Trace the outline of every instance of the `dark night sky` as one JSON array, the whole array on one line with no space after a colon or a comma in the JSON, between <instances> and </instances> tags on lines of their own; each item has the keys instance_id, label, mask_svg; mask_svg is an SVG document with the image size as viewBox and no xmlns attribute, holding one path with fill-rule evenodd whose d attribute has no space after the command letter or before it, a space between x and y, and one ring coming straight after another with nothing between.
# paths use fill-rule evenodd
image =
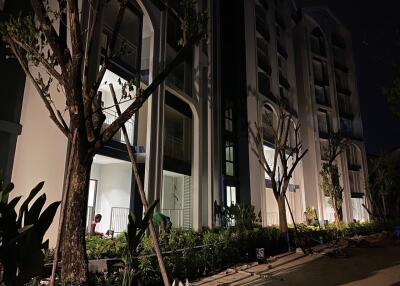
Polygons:
<instances>
[{"instance_id":1,"label":"dark night sky","mask_svg":"<svg viewBox=\"0 0 400 286\"><path fill-rule=\"evenodd\" d=\"M400 121L390 112L385 98L382 93L382 88L391 84L394 76L393 63L395 57L400 58L400 46L396 45L396 34L400 29L400 0L367 1L363 0L295 0L299 8L313 6L328 6L351 32L353 37L353 46L356 65L359 93L367 152L374 154L390 150L395 147L400 147Z\"/></svg>"}]
</instances>

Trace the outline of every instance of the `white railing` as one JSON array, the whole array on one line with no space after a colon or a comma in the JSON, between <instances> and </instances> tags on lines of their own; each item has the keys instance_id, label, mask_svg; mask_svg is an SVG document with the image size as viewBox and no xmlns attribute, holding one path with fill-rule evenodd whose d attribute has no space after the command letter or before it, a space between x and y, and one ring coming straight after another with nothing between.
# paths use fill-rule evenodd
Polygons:
<instances>
[{"instance_id":1,"label":"white railing","mask_svg":"<svg viewBox=\"0 0 400 286\"><path fill-rule=\"evenodd\" d=\"M111 110L105 110L104 113L106 117L103 128L105 128L115 121L117 117L118 117L116 112ZM125 125L128 135L128 137L131 143L133 143L134 135L134 119L132 118L125 123ZM113 139L120 142L125 143L124 136L122 130L120 130L114 135Z\"/></svg>"},{"instance_id":2,"label":"white railing","mask_svg":"<svg viewBox=\"0 0 400 286\"><path fill-rule=\"evenodd\" d=\"M179 228L183 227L183 209L160 209L161 213L169 217L171 221L173 229L174 228Z\"/></svg>"},{"instance_id":3,"label":"white railing","mask_svg":"<svg viewBox=\"0 0 400 286\"><path fill-rule=\"evenodd\" d=\"M128 217L129 215L129 208L117 207L112 207L111 209L110 226L110 230L111 230L115 233L121 233L127 230L127 226L129 221Z\"/></svg>"}]
</instances>

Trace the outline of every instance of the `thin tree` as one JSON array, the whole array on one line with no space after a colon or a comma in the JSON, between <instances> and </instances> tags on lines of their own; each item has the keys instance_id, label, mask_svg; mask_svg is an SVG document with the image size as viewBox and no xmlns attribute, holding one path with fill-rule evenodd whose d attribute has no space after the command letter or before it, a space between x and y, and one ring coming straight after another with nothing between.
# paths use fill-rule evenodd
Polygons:
<instances>
[{"instance_id":1,"label":"thin tree","mask_svg":"<svg viewBox=\"0 0 400 286\"><path fill-rule=\"evenodd\" d=\"M324 150L325 154L324 158L327 158L327 162L324 162L320 174L322 178L322 188L325 196L329 196L329 204L332 208L334 212L336 230L340 230L341 214L342 210L343 196L343 189L340 184L340 177L339 170L335 162L337 157L342 153L347 145L347 143L339 133L333 133L329 135L328 144L328 148Z\"/></svg>"},{"instance_id":2,"label":"thin tree","mask_svg":"<svg viewBox=\"0 0 400 286\"><path fill-rule=\"evenodd\" d=\"M400 218L400 193L397 188L400 184L400 153L395 151L388 153L384 153L373 159L370 165L368 181L366 183L366 195L369 202L369 206L363 205L373 220L378 221L398 221Z\"/></svg>"},{"instance_id":3,"label":"thin tree","mask_svg":"<svg viewBox=\"0 0 400 286\"><path fill-rule=\"evenodd\" d=\"M271 187L278 206L279 218L279 228L283 236L286 237L288 232L288 223L287 223L285 199L290 181L296 168L308 151L307 149L303 150L303 145L299 138L300 124L292 122L293 116L290 112L285 111L280 105L277 124L274 127L273 120L269 120L266 123L272 131L274 146L274 155L272 159L267 159L264 149L263 127L254 122L254 128L249 128L250 134L253 141L252 150L259 160L260 163L271 182ZM292 133L294 142L290 141ZM269 118L267 113L265 117Z\"/></svg>"},{"instance_id":4,"label":"thin tree","mask_svg":"<svg viewBox=\"0 0 400 286\"><path fill-rule=\"evenodd\" d=\"M100 18L110 0L95 0L89 1L91 14L90 19L82 18L78 0L57 0L58 8L50 7L48 1L30 0L34 15L12 17L1 25L1 33L10 50L35 88L44 105L47 109L51 120L71 144L71 159L68 168L69 180L66 184L63 214L64 219L62 231L61 253L62 257L62 278L76 285L85 285L88 278L87 258L85 248L85 235L87 202L91 167L94 156L112 139L114 135L137 111L166 78L168 74L191 54L192 48L202 40L206 33L206 16L202 13L197 13L193 0L184 0L183 34L181 43L182 47L175 57L153 80L145 89L139 88L140 79L135 78L128 81L126 99L131 101L129 105L109 126L104 127L105 116L102 105L102 93L97 91L112 60L124 54L124 45L118 45L117 40L128 0L111 0L117 2L119 6L103 60L99 68L90 59L95 52L93 44ZM59 110L53 102L54 97L64 96L66 104L65 109L69 116L69 124L63 116L63 110ZM59 22L64 23L59 30L56 26ZM89 76L89 71L95 73L95 77ZM54 92L55 86L59 92Z\"/></svg>"}]
</instances>

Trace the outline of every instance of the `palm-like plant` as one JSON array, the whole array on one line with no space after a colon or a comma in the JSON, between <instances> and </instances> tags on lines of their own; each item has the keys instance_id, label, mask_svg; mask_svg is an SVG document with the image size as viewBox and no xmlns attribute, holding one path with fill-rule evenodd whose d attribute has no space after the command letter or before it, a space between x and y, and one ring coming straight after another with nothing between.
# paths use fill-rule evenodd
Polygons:
<instances>
[{"instance_id":1,"label":"palm-like plant","mask_svg":"<svg viewBox=\"0 0 400 286\"><path fill-rule=\"evenodd\" d=\"M9 201L9 194L14 188L14 184L4 184L0 179L0 263L4 270L3 278L0 281L0 285L3 281L7 285L22 285L30 280L31 278L42 274L45 256L45 252L48 248L48 240L43 242L44 235L52 222L60 202L54 202L42 211L44 205L46 201L46 195L42 194L29 206L29 205L43 187L44 182L40 182L30 193L26 200L20 205L19 214L16 210L16 206L22 198L21 196L15 197Z\"/></svg>"},{"instance_id":2,"label":"palm-like plant","mask_svg":"<svg viewBox=\"0 0 400 286\"><path fill-rule=\"evenodd\" d=\"M123 255L122 259L124 263L124 270L123 281L122 286L127 286L136 285L136 281L139 273L138 269L139 263L138 258L139 250L139 246L142 240L149 225L150 220L152 219L154 210L158 202L156 199L149 207L145 213L144 218L136 217L134 213L130 213L128 226L125 234L127 242L126 248Z\"/></svg>"}]
</instances>

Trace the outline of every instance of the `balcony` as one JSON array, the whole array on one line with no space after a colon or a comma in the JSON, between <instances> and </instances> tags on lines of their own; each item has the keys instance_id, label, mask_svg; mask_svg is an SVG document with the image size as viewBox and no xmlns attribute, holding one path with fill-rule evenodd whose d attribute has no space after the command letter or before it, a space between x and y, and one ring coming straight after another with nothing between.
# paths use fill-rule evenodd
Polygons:
<instances>
[{"instance_id":1,"label":"balcony","mask_svg":"<svg viewBox=\"0 0 400 286\"><path fill-rule=\"evenodd\" d=\"M112 110L104 110L104 113L106 117L105 121L103 125L103 130L113 123L116 119L118 117L116 112ZM134 138L134 119L132 118L125 123L125 127L127 131L128 137L132 145ZM125 143L125 141L123 133L121 129L113 135L113 140L123 143Z\"/></svg>"},{"instance_id":2,"label":"balcony","mask_svg":"<svg viewBox=\"0 0 400 286\"><path fill-rule=\"evenodd\" d=\"M190 162L190 155L188 151L187 152L188 148L185 148L185 143L183 139L173 135L167 133L165 137L165 147L164 152L165 156L185 162Z\"/></svg>"}]
</instances>

